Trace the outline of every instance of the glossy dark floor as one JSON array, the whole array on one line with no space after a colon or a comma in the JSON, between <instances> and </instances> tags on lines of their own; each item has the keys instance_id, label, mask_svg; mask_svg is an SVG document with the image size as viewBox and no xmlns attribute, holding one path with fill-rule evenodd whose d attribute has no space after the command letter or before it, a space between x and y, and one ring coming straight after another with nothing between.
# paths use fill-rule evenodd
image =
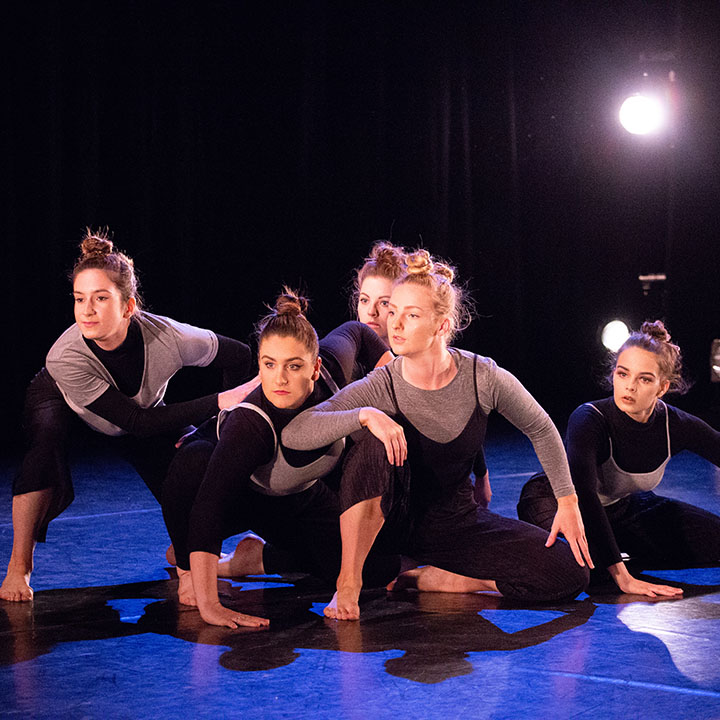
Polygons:
<instances>
[{"instance_id":1,"label":"glossy dark floor","mask_svg":"<svg viewBox=\"0 0 720 720\"><path fill-rule=\"evenodd\" d=\"M81 458L76 476L76 503L52 526L47 544L38 547L33 585L36 592L34 604L0 603L0 715L13 717L54 718L236 717L241 718L323 717L372 719L399 716L415 718L720 718L720 568L657 571L648 574L685 587L683 600L655 602L609 593L553 607L519 607L490 596L375 592L363 597L361 622L337 624L321 617L328 593L307 579L270 577L222 583L225 600L243 611L271 617L270 629L233 631L205 626L195 610L180 608L174 598L176 580L163 559L167 541L159 508L131 470L106 458ZM488 450L496 511L512 515L521 484L537 467L531 448L521 437L505 436L490 439ZM693 456L680 456L671 462L662 491L720 513L720 471ZM0 560L5 568L11 543L9 468L5 468L0 500Z\"/></svg>"}]
</instances>

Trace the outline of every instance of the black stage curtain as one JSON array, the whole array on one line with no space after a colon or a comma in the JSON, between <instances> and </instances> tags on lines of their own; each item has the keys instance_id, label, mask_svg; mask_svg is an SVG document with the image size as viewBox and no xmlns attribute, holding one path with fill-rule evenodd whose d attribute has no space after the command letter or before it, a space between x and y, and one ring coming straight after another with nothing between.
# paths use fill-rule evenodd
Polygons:
<instances>
[{"instance_id":1,"label":"black stage curtain","mask_svg":"<svg viewBox=\"0 0 720 720\"><path fill-rule=\"evenodd\" d=\"M490 356L516 373L562 423L569 409L597 395L598 324L621 312L637 323L654 310L639 290L638 273L667 269L670 280L664 311L705 393L708 341L718 333L717 152L718 9L715 4L523 2L222 2L73 1L23 4L4 25L3 54L3 285L11 298L4 366L9 392L4 420L13 434L24 388L54 340L72 320L67 275L84 225L110 225L118 245L135 258L150 310L242 338L284 282L305 289L314 301L312 318L321 333L347 318L351 271L378 237L424 247L453 261L476 303L477 318L458 344ZM638 73L638 53L668 46L676 53L683 114L673 153L666 144L635 144L618 129L614 114L621 80ZM668 197L672 185L672 247L668 253Z\"/></svg>"}]
</instances>

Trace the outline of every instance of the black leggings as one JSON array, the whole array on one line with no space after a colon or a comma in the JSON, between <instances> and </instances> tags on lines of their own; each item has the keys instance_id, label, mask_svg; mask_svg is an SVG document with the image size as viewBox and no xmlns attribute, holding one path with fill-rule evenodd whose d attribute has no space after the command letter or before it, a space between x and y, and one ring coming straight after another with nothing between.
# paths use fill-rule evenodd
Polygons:
<instances>
[{"instance_id":1,"label":"black leggings","mask_svg":"<svg viewBox=\"0 0 720 720\"><path fill-rule=\"evenodd\" d=\"M551 548L544 547L549 533L532 525L479 509L471 499L459 507L452 497L447 504L453 508L453 513L444 518L430 509L422 513L403 497L409 492L412 498L412 474L406 465L398 469L388 463L383 444L368 433L348 453L342 480L341 501L344 510L360 501L380 496L382 510L386 520L379 542L394 543L401 552L421 564L432 565L457 574L495 582L503 596L524 601L557 601L573 598L586 588L589 576L587 567L579 566L568 544L560 538Z\"/></svg>"},{"instance_id":2,"label":"black leggings","mask_svg":"<svg viewBox=\"0 0 720 720\"><path fill-rule=\"evenodd\" d=\"M630 495L604 508L619 548L623 552L628 554L634 563L651 568L701 566L720 562L720 517L698 507L676 500L657 495L653 492L638 492ZM519 518L547 529L551 524L557 505L548 481L544 475L536 475L525 484L517 508ZM594 548L590 546L590 552L592 557Z\"/></svg>"},{"instance_id":3,"label":"black leggings","mask_svg":"<svg viewBox=\"0 0 720 720\"><path fill-rule=\"evenodd\" d=\"M338 498L322 481L317 481L308 489L298 493L282 496L270 496L259 493L252 488L252 481L246 478L238 478L237 488L221 519L222 535L218 541L250 529L267 541L263 551L263 562L266 573L304 572L334 584L340 569L341 549ZM163 493L163 514L174 548L178 567L189 570L189 554L192 550L190 521L193 504L202 483L204 474L215 446L214 442L202 439L192 439L181 448L170 467ZM385 585L396 576L399 568L399 557L374 554L366 564L363 577L368 586Z\"/></svg>"},{"instance_id":4,"label":"black leggings","mask_svg":"<svg viewBox=\"0 0 720 720\"><path fill-rule=\"evenodd\" d=\"M166 472L175 451L175 436L162 435L149 438L139 438L127 435L112 437L93 431L71 410L50 374L43 368L32 380L26 392L23 420L26 449L21 465L13 483L13 496L51 488L53 493L50 507L36 539L41 542L45 540L48 523L66 509L75 498L68 455L71 438L85 445L101 446L119 454L133 466L158 501Z\"/></svg>"}]
</instances>

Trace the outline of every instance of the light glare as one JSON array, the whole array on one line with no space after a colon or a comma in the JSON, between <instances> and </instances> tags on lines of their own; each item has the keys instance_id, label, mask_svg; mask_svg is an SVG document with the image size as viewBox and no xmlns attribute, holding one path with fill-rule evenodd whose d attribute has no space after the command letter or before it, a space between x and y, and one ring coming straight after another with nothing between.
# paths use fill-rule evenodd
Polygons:
<instances>
[{"instance_id":1,"label":"light glare","mask_svg":"<svg viewBox=\"0 0 720 720\"><path fill-rule=\"evenodd\" d=\"M604 346L612 352L616 352L630 335L627 325L622 320L614 320L605 325L602 332L601 339Z\"/></svg>"},{"instance_id":2,"label":"light glare","mask_svg":"<svg viewBox=\"0 0 720 720\"><path fill-rule=\"evenodd\" d=\"M619 118L623 127L632 134L643 135L658 132L665 125L666 119L665 109L662 103L656 98L640 95L635 95L626 99L620 109Z\"/></svg>"}]
</instances>

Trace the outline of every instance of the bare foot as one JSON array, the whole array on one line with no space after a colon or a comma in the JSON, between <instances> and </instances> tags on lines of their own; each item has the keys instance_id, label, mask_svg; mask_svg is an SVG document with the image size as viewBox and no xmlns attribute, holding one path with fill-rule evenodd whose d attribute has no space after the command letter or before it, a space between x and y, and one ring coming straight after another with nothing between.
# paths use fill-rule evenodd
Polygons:
<instances>
[{"instance_id":1,"label":"bare foot","mask_svg":"<svg viewBox=\"0 0 720 720\"><path fill-rule=\"evenodd\" d=\"M33 590L29 583L31 572L24 573L20 572L15 572L9 569L8 572L0 588L0 599L12 602L29 602L33 600Z\"/></svg>"},{"instance_id":2,"label":"bare foot","mask_svg":"<svg viewBox=\"0 0 720 720\"><path fill-rule=\"evenodd\" d=\"M324 609L324 615L329 618L340 620L359 620L360 615L359 606L359 599L360 589L349 586L343 586L336 591L331 601Z\"/></svg>"},{"instance_id":3,"label":"bare foot","mask_svg":"<svg viewBox=\"0 0 720 720\"><path fill-rule=\"evenodd\" d=\"M497 592L497 587L495 581L476 579L460 575L432 566L423 566L402 573L386 587L388 591L398 591L408 589L415 589L422 592L446 592L453 593L490 592Z\"/></svg>"},{"instance_id":4,"label":"bare foot","mask_svg":"<svg viewBox=\"0 0 720 720\"><path fill-rule=\"evenodd\" d=\"M166 560L169 565L173 566L177 565L175 553L172 543L167 549L165 554Z\"/></svg>"},{"instance_id":5,"label":"bare foot","mask_svg":"<svg viewBox=\"0 0 720 720\"><path fill-rule=\"evenodd\" d=\"M188 570L184 570L178 567L176 568L179 580L178 587L178 599L181 604L192 606L197 606L197 602L193 585L191 572Z\"/></svg>"},{"instance_id":6,"label":"bare foot","mask_svg":"<svg viewBox=\"0 0 720 720\"><path fill-rule=\"evenodd\" d=\"M228 578L241 577L247 575L264 574L263 556L264 540L256 535L247 532L238 543L233 552L220 558L218 562L217 571L218 577Z\"/></svg>"}]
</instances>

